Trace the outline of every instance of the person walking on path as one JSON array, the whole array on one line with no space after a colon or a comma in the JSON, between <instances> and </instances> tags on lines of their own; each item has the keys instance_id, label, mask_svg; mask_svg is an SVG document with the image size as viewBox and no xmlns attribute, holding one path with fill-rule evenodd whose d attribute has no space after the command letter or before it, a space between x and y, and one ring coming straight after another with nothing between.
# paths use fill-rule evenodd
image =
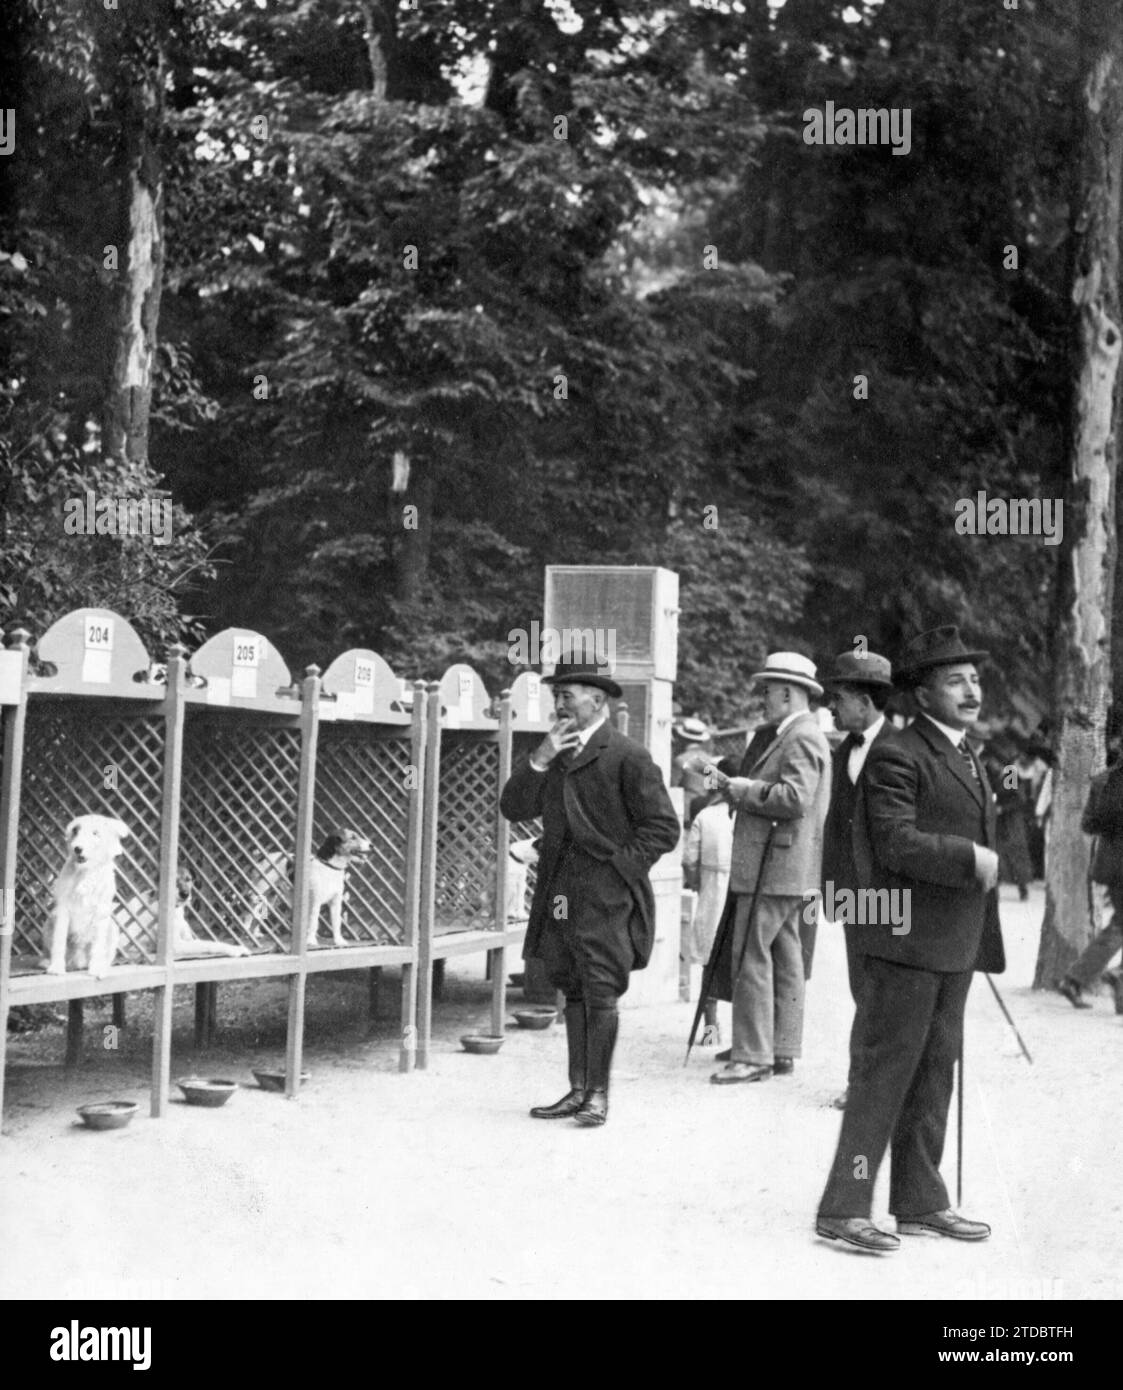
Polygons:
<instances>
[{"instance_id":1,"label":"person walking on path","mask_svg":"<svg viewBox=\"0 0 1123 1390\"><path fill-rule=\"evenodd\" d=\"M871 1218L874 1187L886 1149L891 1146L890 1207L900 1233L979 1241L990 1236L990 1226L953 1212L940 1171L955 1065L961 1054L965 1003L974 970L999 972L1006 966L997 915L997 861L994 803L986 775L964 738L979 718L981 692L976 665L987 653L966 649L955 626L945 626L921 634L907 644L897 675L913 689L920 712L912 724L872 749L866 761L856 817L855 858L862 883L884 889L887 911L859 924L856 944L866 958L852 1032L849 1094L835 1155L817 1214L817 1235L873 1254L898 1250L899 1236L876 1227Z\"/></svg>"},{"instance_id":2,"label":"person walking on path","mask_svg":"<svg viewBox=\"0 0 1123 1390\"><path fill-rule=\"evenodd\" d=\"M603 666L564 658L543 683L552 686L558 716L542 743L516 766L501 793L500 811L510 822L542 818L543 829L537 877L524 946L524 957L544 960L550 982L564 993L570 1089L557 1103L533 1108L530 1115L542 1119L572 1118L584 1126L602 1125L607 1120L609 1077L618 1028L618 1001L628 988L630 971L646 966L654 944L655 904L648 873L656 860L676 846L682 830L660 771L647 750L615 729L608 718L607 697L619 698L622 691Z\"/></svg>"},{"instance_id":3,"label":"person walking on path","mask_svg":"<svg viewBox=\"0 0 1123 1390\"><path fill-rule=\"evenodd\" d=\"M728 892L732 854L733 836L732 809L718 790L709 792L709 801L692 820L684 844L682 864L685 885L697 889L697 899L689 932L683 944L682 955L689 964L705 964L709 959ZM703 1045L721 1045L717 1011L717 999L711 995L704 1002L705 1029L702 1040ZM716 765L718 770L731 777L737 773L737 764L731 759L723 758Z\"/></svg>"},{"instance_id":4,"label":"person walking on path","mask_svg":"<svg viewBox=\"0 0 1123 1390\"><path fill-rule=\"evenodd\" d=\"M1091 941L1056 987L1077 1008L1092 1007L1083 995L1104 973L1111 960L1123 947L1123 743L1116 739L1113 744L1113 758L1108 768L1093 780L1082 820L1082 831L1098 837L1093 854L1091 877L1093 882L1106 886L1112 910L1111 920ZM1108 977L1115 995L1116 1012L1123 1012L1123 977L1117 973Z\"/></svg>"}]
</instances>

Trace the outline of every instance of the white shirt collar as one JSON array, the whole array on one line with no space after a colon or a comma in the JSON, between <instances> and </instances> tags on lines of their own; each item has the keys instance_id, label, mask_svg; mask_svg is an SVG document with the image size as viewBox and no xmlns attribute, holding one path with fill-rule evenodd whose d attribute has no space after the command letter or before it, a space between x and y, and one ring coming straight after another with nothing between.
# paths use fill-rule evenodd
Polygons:
<instances>
[{"instance_id":1,"label":"white shirt collar","mask_svg":"<svg viewBox=\"0 0 1123 1390\"><path fill-rule=\"evenodd\" d=\"M861 772L873 741L878 736L885 721L885 717L883 713L866 729L862 731L863 744L853 746L849 752L847 760L847 772L851 783L856 783Z\"/></svg>"},{"instance_id":2,"label":"white shirt collar","mask_svg":"<svg viewBox=\"0 0 1123 1390\"><path fill-rule=\"evenodd\" d=\"M592 735L608 718L608 714L607 709L602 708L599 718L594 722L578 733L579 745L579 749L583 751Z\"/></svg>"},{"instance_id":3,"label":"white shirt collar","mask_svg":"<svg viewBox=\"0 0 1123 1390\"><path fill-rule=\"evenodd\" d=\"M956 730L937 720L925 711L923 716L936 726L953 745L958 749L965 737L966 730Z\"/></svg>"},{"instance_id":4,"label":"white shirt collar","mask_svg":"<svg viewBox=\"0 0 1123 1390\"><path fill-rule=\"evenodd\" d=\"M804 714L811 712L808 710L799 709L793 712L783 718L779 723L776 730L775 738L779 738L784 732L793 722Z\"/></svg>"}]
</instances>

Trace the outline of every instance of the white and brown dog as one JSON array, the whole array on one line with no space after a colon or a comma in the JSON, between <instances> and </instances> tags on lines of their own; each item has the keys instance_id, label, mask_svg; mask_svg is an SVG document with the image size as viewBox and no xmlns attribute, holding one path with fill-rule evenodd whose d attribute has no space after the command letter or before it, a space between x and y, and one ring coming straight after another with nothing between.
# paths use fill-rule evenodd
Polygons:
<instances>
[{"instance_id":1,"label":"white and brown dog","mask_svg":"<svg viewBox=\"0 0 1123 1390\"><path fill-rule=\"evenodd\" d=\"M345 945L342 933L344 894L347 872L352 863L369 854L372 849L371 843L351 828L328 834L309 864L308 881L309 911L307 941L309 946L315 945L321 911L328 907L333 944L339 948ZM259 924L271 910L286 910L291 904L293 870L292 857L274 853L258 863L253 890L254 906L244 925L256 939L259 934Z\"/></svg>"},{"instance_id":2,"label":"white and brown dog","mask_svg":"<svg viewBox=\"0 0 1123 1390\"><path fill-rule=\"evenodd\" d=\"M102 815L92 814L76 817L66 828L68 855L54 887L54 909L46 974L87 970L98 979L107 975L116 955L119 928L113 912L117 886L115 861L121 852L122 842L131 832L122 821Z\"/></svg>"},{"instance_id":3,"label":"white and brown dog","mask_svg":"<svg viewBox=\"0 0 1123 1390\"><path fill-rule=\"evenodd\" d=\"M176 958L193 958L211 956L241 957L249 954L247 947L198 936L190 925L187 914L193 904L194 890L194 878L190 870L181 867L176 874L176 898L173 922L174 933L173 952ZM119 928L124 932L131 923L138 924L142 934L140 943L147 953L154 954L157 934L157 906L150 898L137 895L119 908L117 915Z\"/></svg>"}]
</instances>

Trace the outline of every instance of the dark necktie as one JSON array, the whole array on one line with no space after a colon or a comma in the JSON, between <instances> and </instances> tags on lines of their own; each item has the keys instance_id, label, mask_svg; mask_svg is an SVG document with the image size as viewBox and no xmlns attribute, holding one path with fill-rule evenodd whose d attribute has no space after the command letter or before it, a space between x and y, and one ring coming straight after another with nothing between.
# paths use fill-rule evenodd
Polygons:
<instances>
[{"instance_id":1,"label":"dark necktie","mask_svg":"<svg viewBox=\"0 0 1123 1390\"><path fill-rule=\"evenodd\" d=\"M850 733L851 748L856 748L864 745L866 738L864 733Z\"/></svg>"},{"instance_id":2,"label":"dark necktie","mask_svg":"<svg viewBox=\"0 0 1123 1390\"><path fill-rule=\"evenodd\" d=\"M979 777L975 762L970 750L965 739L958 744L958 751L960 755L967 764L971 776L974 781L978 782Z\"/></svg>"}]
</instances>

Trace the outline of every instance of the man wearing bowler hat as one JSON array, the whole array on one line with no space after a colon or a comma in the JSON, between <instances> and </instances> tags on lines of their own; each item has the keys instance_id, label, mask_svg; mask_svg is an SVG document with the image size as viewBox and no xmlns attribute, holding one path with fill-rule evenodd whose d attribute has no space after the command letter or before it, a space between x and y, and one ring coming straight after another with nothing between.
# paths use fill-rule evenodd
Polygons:
<instances>
[{"instance_id":1,"label":"man wearing bowler hat","mask_svg":"<svg viewBox=\"0 0 1123 1390\"><path fill-rule=\"evenodd\" d=\"M736 812L729 892L735 897L732 944L733 1045L727 1065L710 1078L717 1085L753 1082L791 1073L801 1050L805 971L800 932L806 899L816 896L820 880L823 826L830 796L830 749L810 706L810 697L823 695L813 662L797 652L769 654L764 669L751 679L764 683L765 720L775 723L775 733L743 777L729 778L715 769L709 776Z\"/></svg>"},{"instance_id":2,"label":"man wearing bowler hat","mask_svg":"<svg viewBox=\"0 0 1123 1390\"><path fill-rule=\"evenodd\" d=\"M531 1109L537 1119L572 1119L584 1126L602 1125L607 1118L609 1075L618 1029L618 1001L628 988L630 971L647 966L654 943L654 898L648 871L680 838L680 825L660 772L647 750L615 729L609 719L607 697L620 698L621 690L604 666L565 656L543 683L551 685L558 718L538 748L516 766L501 795L500 812L512 822L541 817L544 831L523 956L543 960L551 983L564 992L570 1090L556 1103Z\"/></svg>"},{"instance_id":3,"label":"man wearing bowler hat","mask_svg":"<svg viewBox=\"0 0 1123 1390\"><path fill-rule=\"evenodd\" d=\"M865 960L851 1039L850 1085L837 1150L817 1216L817 1235L869 1252L886 1253L899 1248L899 1236L876 1227L871 1219L874 1184L887 1147L891 1147L890 1207L900 1233L979 1241L991 1234L986 1223L965 1219L951 1209L940 1171L956 1059L961 1053L964 1010L973 970L1002 971L1004 961L995 890L998 866L993 798L983 768L964 737L980 718L981 694L976 664L987 653L966 648L955 626L943 626L912 639L898 664L898 679L913 690L920 711L912 724L872 748L865 764L855 820L855 857L861 881L903 899L907 911L887 913L888 920L860 921L854 934Z\"/></svg>"},{"instance_id":4,"label":"man wearing bowler hat","mask_svg":"<svg viewBox=\"0 0 1123 1390\"><path fill-rule=\"evenodd\" d=\"M873 651L848 650L837 656L832 674L826 681L835 726L847 735L832 753L831 801L825 825L822 870L822 899L824 914L843 924L850 990L855 1004L859 996L865 959L857 947L853 907L860 884L854 857L853 829L859 781L871 749L895 732L884 713L893 690L891 662ZM845 1093L834 1102L836 1108L845 1108Z\"/></svg>"}]
</instances>

